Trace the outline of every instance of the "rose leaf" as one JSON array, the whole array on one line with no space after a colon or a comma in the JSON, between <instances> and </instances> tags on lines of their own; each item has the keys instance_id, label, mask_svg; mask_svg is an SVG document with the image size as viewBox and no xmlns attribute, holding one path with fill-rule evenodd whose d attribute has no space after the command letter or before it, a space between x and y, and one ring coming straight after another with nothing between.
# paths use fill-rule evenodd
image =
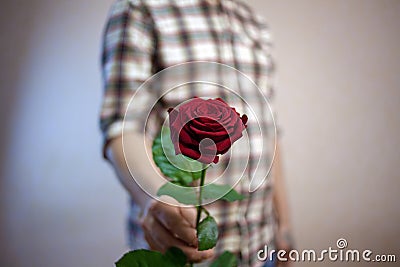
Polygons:
<instances>
[{"instance_id":1,"label":"rose leaf","mask_svg":"<svg viewBox=\"0 0 400 267\"><path fill-rule=\"evenodd\" d=\"M185 266L186 262L187 262L187 258L183 251L180 249L176 247L172 247L168 249L165 254L165 258L175 266ZM162 266L164 265L159 265Z\"/></svg>"},{"instance_id":2,"label":"rose leaf","mask_svg":"<svg viewBox=\"0 0 400 267\"><path fill-rule=\"evenodd\" d=\"M229 185L212 184L208 184L202 188L202 198L203 200L212 199L219 199L231 202L239 200L242 200L246 197L236 191Z\"/></svg>"},{"instance_id":3,"label":"rose leaf","mask_svg":"<svg viewBox=\"0 0 400 267\"><path fill-rule=\"evenodd\" d=\"M207 250L212 248L216 245L218 238L218 228L217 224L215 220L212 216L208 216L200 222L197 228L198 246L198 250L200 251Z\"/></svg>"},{"instance_id":4,"label":"rose leaf","mask_svg":"<svg viewBox=\"0 0 400 267\"><path fill-rule=\"evenodd\" d=\"M121 259L120 259L115 263L116 267L150 267L154 266L177 267L181 267L185 266L186 262L186 257L184 253L179 249L172 246L164 255L159 252L155 251L145 250L143 249L131 251L123 255Z\"/></svg>"},{"instance_id":5,"label":"rose leaf","mask_svg":"<svg viewBox=\"0 0 400 267\"><path fill-rule=\"evenodd\" d=\"M237 267L238 265L237 257L235 255L228 251L226 251L222 254L215 260L211 263L210 267Z\"/></svg>"},{"instance_id":6,"label":"rose leaf","mask_svg":"<svg viewBox=\"0 0 400 267\"><path fill-rule=\"evenodd\" d=\"M202 166L200 162L189 158L181 154L175 155L175 150L170 135L170 131L168 127L163 127L160 132L154 140L152 146L152 151L154 162L158 166L160 170L166 177L170 178L172 182L178 183L185 186L189 185L192 181L201 178L201 170Z\"/></svg>"},{"instance_id":7,"label":"rose leaf","mask_svg":"<svg viewBox=\"0 0 400 267\"><path fill-rule=\"evenodd\" d=\"M157 193L157 196L166 195L170 196L177 200L179 202L183 204L190 205L196 205L198 202L197 196L195 188L191 187L185 187L171 183L170 184L169 182L160 187L160 188Z\"/></svg>"}]
</instances>

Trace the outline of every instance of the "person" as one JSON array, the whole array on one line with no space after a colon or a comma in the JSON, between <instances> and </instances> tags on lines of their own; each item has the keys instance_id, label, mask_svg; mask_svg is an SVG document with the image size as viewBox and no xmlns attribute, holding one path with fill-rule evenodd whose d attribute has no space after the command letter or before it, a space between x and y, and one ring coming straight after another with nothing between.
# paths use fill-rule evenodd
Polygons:
<instances>
[{"instance_id":1,"label":"person","mask_svg":"<svg viewBox=\"0 0 400 267\"><path fill-rule=\"evenodd\" d=\"M210 211L217 220L220 234L217 246L212 250L198 251L195 224L195 208L185 208L166 204L155 200L145 193L131 176L144 177L151 187L158 188L159 184L152 184L153 179L157 174L152 164L146 157L141 145L146 137L143 132L133 130L124 136L124 146L137 149L129 158L130 170L125 161L122 138L124 115L129 101L141 84L154 74L169 67L186 62L203 61L216 62L230 66L244 73L260 87L271 102L273 89L270 85L273 63L270 55L271 43L269 30L262 17L256 15L248 5L238 0L116 0L110 10L103 37L102 64L104 84L104 96L100 119L101 129L104 135L103 149L105 158L112 164L120 181L132 198L129 220L130 245L132 249L145 248L162 251L174 246L181 248L191 262L203 262L219 255L226 249L238 255L239 266L274 266L274 261L262 262L257 259L257 252L266 245L271 249L282 249L289 250L292 246L290 233L291 229L288 212L285 187L281 167L281 157L278 144L272 171L267 179L260 188L251 194L239 188L246 195L246 199L236 203L217 202L211 205ZM163 106L170 107L175 105L172 100L182 102L197 93L193 91L189 94L172 94L172 97L164 99ZM133 129L139 129L142 124L141 117L129 122ZM253 138L249 129L250 141Z\"/></svg>"}]
</instances>

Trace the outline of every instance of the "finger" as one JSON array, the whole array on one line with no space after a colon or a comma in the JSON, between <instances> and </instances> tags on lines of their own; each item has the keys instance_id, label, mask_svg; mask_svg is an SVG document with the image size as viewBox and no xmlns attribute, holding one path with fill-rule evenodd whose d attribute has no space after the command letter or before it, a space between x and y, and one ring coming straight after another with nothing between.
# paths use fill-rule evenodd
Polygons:
<instances>
[{"instance_id":1,"label":"finger","mask_svg":"<svg viewBox=\"0 0 400 267\"><path fill-rule=\"evenodd\" d=\"M196 224L197 210L194 208L188 208L180 207L179 210L183 218L188 222L191 227L196 228Z\"/></svg>"},{"instance_id":2,"label":"finger","mask_svg":"<svg viewBox=\"0 0 400 267\"><path fill-rule=\"evenodd\" d=\"M195 248L189 246L182 241L176 238L171 234L169 230L165 228L162 224L155 220L152 226L152 230L147 233L151 236L152 241L156 243L156 247L161 248L161 251L164 252L171 247L177 247L181 249L186 255L191 262L199 262L203 260L207 259L213 256L213 250L199 251Z\"/></svg>"},{"instance_id":3,"label":"finger","mask_svg":"<svg viewBox=\"0 0 400 267\"><path fill-rule=\"evenodd\" d=\"M154 240L150 233L151 233L151 229L153 228L153 223L154 225L155 220L154 218L150 216L146 216L143 221L142 225L143 229L144 237L148 244L151 250L159 251L162 252L164 251L162 246Z\"/></svg>"},{"instance_id":4,"label":"finger","mask_svg":"<svg viewBox=\"0 0 400 267\"><path fill-rule=\"evenodd\" d=\"M150 248L150 249L162 252L163 250L161 246L156 242L155 241L149 233L150 233L152 228L155 221L155 219L151 216L145 216L141 225L142 225L144 236L144 237L148 244Z\"/></svg>"},{"instance_id":5,"label":"finger","mask_svg":"<svg viewBox=\"0 0 400 267\"><path fill-rule=\"evenodd\" d=\"M196 230L188 220L184 218L180 211L180 209L176 207L172 207L164 204L162 205L156 205L151 208L149 212L151 212L154 217L166 228L175 235L174 236L180 239L186 243L194 247L197 247L197 241ZM190 216L189 213L184 216Z\"/></svg>"},{"instance_id":6,"label":"finger","mask_svg":"<svg viewBox=\"0 0 400 267\"><path fill-rule=\"evenodd\" d=\"M163 252L163 250L155 240L154 242L154 240L149 233L145 231L144 233L144 237L149 246L150 249L153 250L161 252Z\"/></svg>"}]
</instances>

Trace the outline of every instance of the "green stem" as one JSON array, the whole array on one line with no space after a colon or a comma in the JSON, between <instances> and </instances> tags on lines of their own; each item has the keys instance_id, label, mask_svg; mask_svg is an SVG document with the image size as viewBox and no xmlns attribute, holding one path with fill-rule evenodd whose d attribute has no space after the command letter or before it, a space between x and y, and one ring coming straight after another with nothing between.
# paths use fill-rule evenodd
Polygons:
<instances>
[{"instance_id":1,"label":"green stem","mask_svg":"<svg viewBox=\"0 0 400 267\"><path fill-rule=\"evenodd\" d=\"M203 207L202 208L202 211L206 213L207 216L210 216L210 213L207 211L208 210Z\"/></svg>"},{"instance_id":2,"label":"green stem","mask_svg":"<svg viewBox=\"0 0 400 267\"><path fill-rule=\"evenodd\" d=\"M205 180L206 171L206 167L204 163L202 167L203 168L201 174L200 185L198 201L197 211L196 228L196 230L198 226L200 221L202 208L202 188L204 184Z\"/></svg>"},{"instance_id":3,"label":"green stem","mask_svg":"<svg viewBox=\"0 0 400 267\"><path fill-rule=\"evenodd\" d=\"M204 208L202 206L202 188L204 184L205 180L206 170L207 169L205 164L203 164L202 167L201 177L200 182L200 186L198 200L197 212L196 225L196 229L197 229L200 222L201 217L201 213ZM190 267L193 267L193 263L190 263Z\"/></svg>"}]
</instances>

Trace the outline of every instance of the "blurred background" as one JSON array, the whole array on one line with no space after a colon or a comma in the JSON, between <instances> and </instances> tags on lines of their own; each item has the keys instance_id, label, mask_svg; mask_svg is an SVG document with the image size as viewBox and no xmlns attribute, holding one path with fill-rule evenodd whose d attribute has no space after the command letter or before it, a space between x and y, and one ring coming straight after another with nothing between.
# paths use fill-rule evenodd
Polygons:
<instances>
[{"instance_id":1,"label":"blurred background","mask_svg":"<svg viewBox=\"0 0 400 267\"><path fill-rule=\"evenodd\" d=\"M399 262L400 252L400 173L400 0L249 0L250 4L266 18L272 30L275 45L274 54L278 71L276 77L278 118L283 129L282 147L297 248L322 250L335 245L338 238L346 238L351 249L371 249L374 253L396 254ZM111 266L127 249L125 237L125 221L128 199L109 166L101 157L101 137L98 128L98 116L102 91L99 64L100 42L101 34L111 0L59 0L11 1L2 2L0 21L1 36L0 49L0 124L0 265L9 267L46 266ZM324 262L315 264L300 263L295 266L352 266L357 264ZM367 266L398 266L395 264L371 264Z\"/></svg>"}]
</instances>

